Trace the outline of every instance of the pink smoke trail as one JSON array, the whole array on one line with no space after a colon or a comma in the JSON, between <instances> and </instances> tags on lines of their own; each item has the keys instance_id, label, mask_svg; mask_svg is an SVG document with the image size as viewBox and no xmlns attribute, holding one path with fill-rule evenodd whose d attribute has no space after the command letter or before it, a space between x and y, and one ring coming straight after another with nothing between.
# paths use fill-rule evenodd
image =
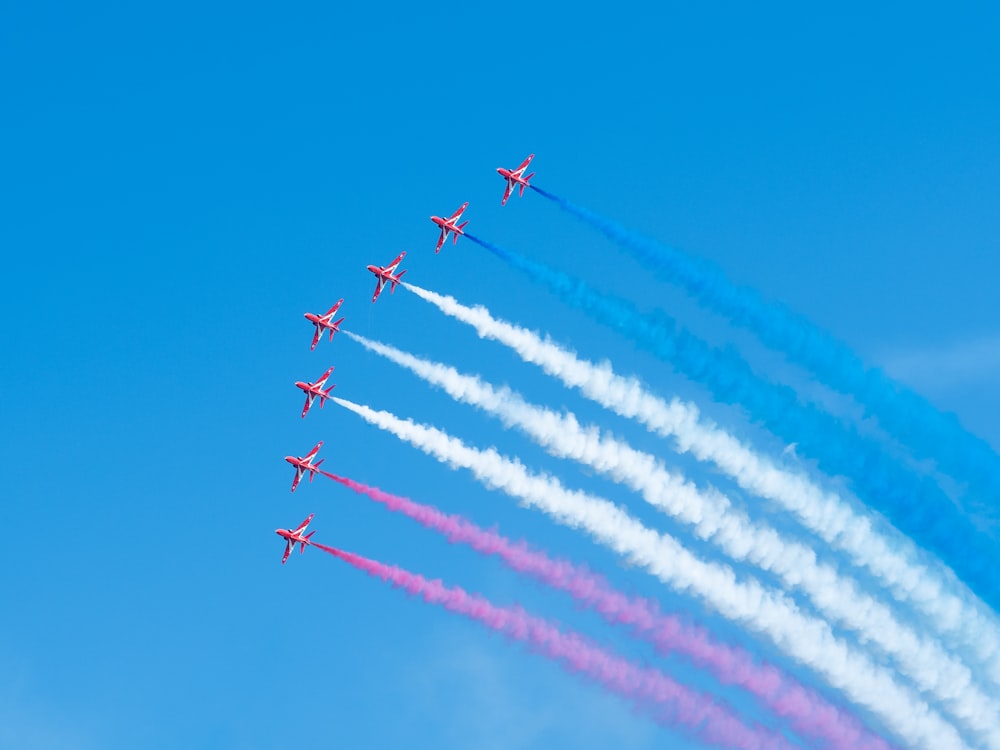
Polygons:
<instances>
[{"instance_id":1,"label":"pink smoke trail","mask_svg":"<svg viewBox=\"0 0 1000 750\"><path fill-rule=\"evenodd\" d=\"M794 746L782 736L758 725L748 726L728 709L708 697L683 686L655 669L641 667L604 650L571 631L563 631L547 621L529 614L519 607L499 607L480 596L470 594L457 587L448 587L438 580L429 580L420 575L348 552L313 542L313 546L339 558L360 570L451 611L462 614L514 639L529 643L540 652L560 662L570 670L596 680L612 691L646 708L662 724L686 729L694 736L706 742L740 750L793 750Z\"/></svg>"},{"instance_id":2,"label":"pink smoke trail","mask_svg":"<svg viewBox=\"0 0 1000 750\"><path fill-rule=\"evenodd\" d=\"M823 741L824 746L838 749L889 750L892 746L883 739L868 732L855 717L831 704L820 695L772 665L760 664L744 649L716 642L704 629L686 624L679 617L661 614L656 602L640 597L629 597L610 586L604 578L566 560L554 560L544 552L530 549L525 542L514 542L496 532L483 529L460 516L446 514L437 509L340 476L327 474L331 478L349 488L446 536L450 541L463 543L484 554L496 555L512 569L533 577L551 587L567 592L578 601L596 610L610 623L630 626L635 634L649 641L662 653L679 652L710 671L720 682L740 687L752 694L769 710L787 720L798 733Z\"/></svg>"}]
</instances>

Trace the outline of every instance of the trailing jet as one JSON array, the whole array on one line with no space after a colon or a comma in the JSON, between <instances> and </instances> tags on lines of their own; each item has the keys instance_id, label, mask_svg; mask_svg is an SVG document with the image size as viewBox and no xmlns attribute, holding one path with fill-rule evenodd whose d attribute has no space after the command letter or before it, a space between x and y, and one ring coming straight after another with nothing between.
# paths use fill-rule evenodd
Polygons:
<instances>
[{"instance_id":1,"label":"trailing jet","mask_svg":"<svg viewBox=\"0 0 1000 750\"><path fill-rule=\"evenodd\" d=\"M367 265L367 269L376 276L377 284L372 299L373 303L377 300L387 282L390 286L390 293L394 292L397 283L401 282L401 277L407 272L404 270L394 275L393 273L400 263L406 254L405 250L399 254L391 263L386 266Z\"/></svg>"},{"instance_id":2,"label":"trailing jet","mask_svg":"<svg viewBox=\"0 0 1000 750\"><path fill-rule=\"evenodd\" d=\"M325 459L321 459L312 464L312 459L314 459L323 443L323 441L319 441L310 451L306 456L302 457L286 456L284 459L295 467L296 474L291 487L291 492L294 492L304 474L308 471L310 483L317 472L326 476L329 474L318 468Z\"/></svg>"},{"instance_id":3,"label":"trailing jet","mask_svg":"<svg viewBox=\"0 0 1000 750\"><path fill-rule=\"evenodd\" d=\"M281 561L284 565L297 543L301 544L301 553L304 553L305 547L311 544L310 539L316 531L313 531L304 536L302 534L308 526L315 514L310 514L296 529L276 529L274 532L286 540L286 548Z\"/></svg>"},{"instance_id":4,"label":"trailing jet","mask_svg":"<svg viewBox=\"0 0 1000 750\"><path fill-rule=\"evenodd\" d=\"M295 386L306 393L306 401L301 416L304 418L310 409L315 399L319 396L321 409L326 401L335 385L331 385L328 389L324 390L323 387L326 381L334 369L332 365L318 380L312 383L308 382L296 381Z\"/></svg>"},{"instance_id":5,"label":"trailing jet","mask_svg":"<svg viewBox=\"0 0 1000 750\"><path fill-rule=\"evenodd\" d=\"M449 233L453 234L454 244L457 244L458 235L464 235L463 229L470 222L466 221L459 225L456 224L469 204L467 201L452 215L446 219L435 216L430 217L431 221L440 227L441 233L436 247L435 252L439 252L447 238Z\"/></svg>"},{"instance_id":6,"label":"trailing jet","mask_svg":"<svg viewBox=\"0 0 1000 750\"><path fill-rule=\"evenodd\" d=\"M513 190L515 184L520 185L519 196L523 196L525 188L529 186L529 180L534 176L534 172L526 176L522 175L535 155L531 153L520 166L513 170L509 170L505 168L497 168L497 172L505 179L507 183L501 205L505 205Z\"/></svg>"},{"instance_id":7,"label":"trailing jet","mask_svg":"<svg viewBox=\"0 0 1000 750\"><path fill-rule=\"evenodd\" d=\"M316 328L310 349L315 349L323 334L323 330L329 330L331 343L333 341L334 333L339 331L339 326L345 318L343 317L336 321L331 321L334 315L342 304L344 300L342 297L328 312L321 316L313 313L305 313L304 317L312 323Z\"/></svg>"}]
</instances>

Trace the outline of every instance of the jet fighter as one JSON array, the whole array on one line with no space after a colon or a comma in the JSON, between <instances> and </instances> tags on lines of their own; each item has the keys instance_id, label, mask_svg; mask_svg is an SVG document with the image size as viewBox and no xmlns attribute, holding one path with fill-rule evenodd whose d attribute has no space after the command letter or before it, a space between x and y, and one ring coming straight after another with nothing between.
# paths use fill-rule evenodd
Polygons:
<instances>
[{"instance_id":1,"label":"jet fighter","mask_svg":"<svg viewBox=\"0 0 1000 750\"><path fill-rule=\"evenodd\" d=\"M325 459L321 459L312 464L312 459L314 459L323 443L323 441L319 441L310 451L306 456L302 457L286 456L284 459L295 467L296 474L291 487L291 492L294 492L304 474L309 471L309 479L311 483L317 472L329 477L327 473L319 468Z\"/></svg>"},{"instance_id":2,"label":"jet fighter","mask_svg":"<svg viewBox=\"0 0 1000 750\"><path fill-rule=\"evenodd\" d=\"M330 397L330 393L335 386L334 384L324 391L323 387L326 381L334 369L332 365L317 381L310 383L311 382L296 381L295 386L306 393L306 401L301 416L304 418L310 409L316 397L320 398L320 407L322 408L326 399Z\"/></svg>"},{"instance_id":3,"label":"jet fighter","mask_svg":"<svg viewBox=\"0 0 1000 750\"><path fill-rule=\"evenodd\" d=\"M310 539L315 532L315 530L304 536L303 533L315 515L311 513L296 529L276 529L274 532L286 540L286 548L281 563L285 564L296 544L301 544L301 553L304 553L305 547L311 544Z\"/></svg>"},{"instance_id":4,"label":"jet fighter","mask_svg":"<svg viewBox=\"0 0 1000 750\"><path fill-rule=\"evenodd\" d=\"M304 317L312 323L316 328L310 349L314 350L322 337L324 330L329 330L331 343L334 337L334 333L339 331L339 326L345 318L343 317L336 321L331 321L334 315L342 304L344 300L342 297L336 304L332 306L328 312L321 316L313 313L305 313Z\"/></svg>"},{"instance_id":5,"label":"jet fighter","mask_svg":"<svg viewBox=\"0 0 1000 750\"><path fill-rule=\"evenodd\" d=\"M397 275L393 273L400 263L406 254L404 250L389 264L385 266L368 265L366 268L376 276L377 284L372 299L373 304L377 300L387 282L390 286L390 293L394 292L397 283L400 283L402 277L406 272L406 270L400 271Z\"/></svg>"},{"instance_id":6,"label":"jet fighter","mask_svg":"<svg viewBox=\"0 0 1000 750\"><path fill-rule=\"evenodd\" d=\"M522 175L535 155L531 153L518 168L511 170L502 167L496 169L497 173L504 177L507 183L501 205L504 206L512 193L515 184L519 185L519 196L523 196L525 188L529 187L529 180L534 176L534 172L526 176Z\"/></svg>"},{"instance_id":7,"label":"jet fighter","mask_svg":"<svg viewBox=\"0 0 1000 750\"><path fill-rule=\"evenodd\" d=\"M466 221L461 224L455 223L459 220L469 204L467 201L453 214L447 219L435 216L430 217L431 221L440 227L441 233L434 252L438 253L445 242L449 233L452 233L454 242L457 246L457 240L459 235L464 235L463 229L470 222Z\"/></svg>"}]
</instances>

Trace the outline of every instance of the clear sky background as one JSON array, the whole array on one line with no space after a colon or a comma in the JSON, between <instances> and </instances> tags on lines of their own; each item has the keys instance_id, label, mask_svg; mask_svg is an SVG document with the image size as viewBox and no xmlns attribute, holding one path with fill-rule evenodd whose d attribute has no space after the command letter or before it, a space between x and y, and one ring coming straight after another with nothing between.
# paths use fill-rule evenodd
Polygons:
<instances>
[{"instance_id":1,"label":"clear sky background","mask_svg":"<svg viewBox=\"0 0 1000 750\"><path fill-rule=\"evenodd\" d=\"M322 479L289 495L292 470L281 460L324 439L325 468L446 508L591 565L627 589L646 593L768 656L770 649L620 563L613 555L329 405L299 419L303 399L292 384L335 366L336 394L442 427L481 447L493 446L629 506L650 523L680 533L625 490L549 458L528 442L341 338L308 351L313 329L302 317L345 297L346 328L513 386L535 401L569 408L658 453L696 479L728 490L721 478L671 455L666 444L590 405L401 289L371 305L372 277L364 269L406 250L407 280L491 310L642 378L664 394L690 397L725 427L777 454L783 446L759 433L740 409L713 406L702 389L562 304L468 240L433 254L436 231L427 218L469 202L470 231L674 315L713 342L735 342L760 369L808 388L803 377L643 270L607 241L532 192L500 209L503 181L492 171L535 153L536 184L722 266L730 278L787 304L890 370L1000 448L1000 311L996 292L1000 269L1000 80L998 15L985 4L854 6L616 3L381 4L64 4L8 3L0 11L0 363L0 514L7 537L0 551L0 746L13 748L338 747L698 747L522 647L393 590L314 550L279 565L283 545L273 532L315 512L316 539L413 569L560 620L635 658L654 657L568 602ZM655 660L688 682L712 685L685 665Z\"/></svg>"}]
</instances>

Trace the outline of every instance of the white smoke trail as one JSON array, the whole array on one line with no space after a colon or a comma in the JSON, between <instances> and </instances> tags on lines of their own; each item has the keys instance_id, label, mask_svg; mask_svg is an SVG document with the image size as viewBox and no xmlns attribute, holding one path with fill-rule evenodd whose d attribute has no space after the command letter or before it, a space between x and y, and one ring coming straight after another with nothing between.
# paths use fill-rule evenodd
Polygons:
<instances>
[{"instance_id":1,"label":"white smoke trail","mask_svg":"<svg viewBox=\"0 0 1000 750\"><path fill-rule=\"evenodd\" d=\"M1000 747L997 705L974 684L969 668L945 653L938 642L926 640L898 620L888 606L859 590L855 581L839 574L833 567L819 563L812 548L783 538L773 529L755 524L718 492L704 493L681 476L670 473L654 456L636 450L624 442L602 434L598 426L582 427L572 413L563 414L531 404L509 388L497 388L477 377L462 374L452 367L423 359L348 331L346 335L368 349L411 371L426 382L441 387L453 398L477 407L501 419L509 427L518 427L555 456L576 460L641 494L646 501L680 521L693 526L696 537L714 543L734 560L751 563L778 576L786 587L803 589L823 615L858 633L862 643L873 643L895 659L901 671L921 689L943 702L952 716L983 740Z\"/></svg>"},{"instance_id":2,"label":"white smoke trail","mask_svg":"<svg viewBox=\"0 0 1000 750\"><path fill-rule=\"evenodd\" d=\"M826 622L806 615L781 593L767 590L755 578L740 582L729 567L700 561L670 536L649 529L608 500L565 488L552 476L529 473L521 463L501 456L495 449L476 450L442 431L335 397L334 402L454 468L466 468L488 487L500 489L530 506L537 507L567 526L587 531L594 538L647 570L679 592L690 593L729 618L769 637L778 648L819 674L856 703L878 715L892 731L911 744L931 750L966 747L956 730L911 690L899 684L891 673L834 636Z\"/></svg>"},{"instance_id":3,"label":"white smoke trail","mask_svg":"<svg viewBox=\"0 0 1000 750\"><path fill-rule=\"evenodd\" d=\"M804 526L850 558L855 564L868 570L897 600L912 607L947 643L981 668L986 678L1000 687L1000 626L993 612L958 583L946 568L925 564L909 540L901 536L892 544L872 526L871 519L857 515L839 495L826 491L801 474L782 469L718 427L702 419L696 406L673 398L669 403L647 390L636 378L617 375L607 361L597 364L582 359L535 332L492 317L484 306L468 307L449 297L405 283L407 289L435 306L445 314L475 328L480 337L492 339L513 349L525 361L540 366L546 373L621 416L638 421L654 433L673 439L677 451L690 453L700 460L711 462L748 492L772 501L794 514Z\"/></svg>"}]
</instances>

